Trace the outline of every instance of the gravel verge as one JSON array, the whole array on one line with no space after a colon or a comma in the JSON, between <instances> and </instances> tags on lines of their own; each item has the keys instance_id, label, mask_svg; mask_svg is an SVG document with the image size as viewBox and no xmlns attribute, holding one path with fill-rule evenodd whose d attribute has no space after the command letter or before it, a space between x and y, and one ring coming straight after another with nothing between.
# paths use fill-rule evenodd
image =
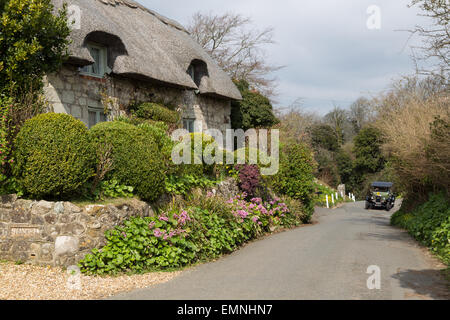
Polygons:
<instances>
[{"instance_id":1,"label":"gravel verge","mask_svg":"<svg viewBox=\"0 0 450 320\"><path fill-rule=\"evenodd\" d=\"M98 277L81 275L79 282L71 280L77 279L70 275L69 271L65 271L60 268L28 265L18 265L8 262L0 262L0 300L94 300L103 299L121 293L144 288L169 281L177 276L182 272L167 272L149 273L141 275L123 275L115 277ZM81 284L81 291L79 288L76 284Z\"/></svg>"}]
</instances>

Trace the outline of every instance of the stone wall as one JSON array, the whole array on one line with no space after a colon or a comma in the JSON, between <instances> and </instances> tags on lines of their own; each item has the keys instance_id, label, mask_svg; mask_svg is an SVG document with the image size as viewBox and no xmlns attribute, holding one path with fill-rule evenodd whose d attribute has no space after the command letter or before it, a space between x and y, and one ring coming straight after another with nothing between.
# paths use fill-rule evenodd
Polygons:
<instances>
[{"instance_id":1,"label":"stone wall","mask_svg":"<svg viewBox=\"0 0 450 320\"><path fill-rule=\"evenodd\" d=\"M78 206L70 202L53 202L18 199L16 195L0 196L0 259L31 263L40 265L63 266L70 266L75 264L94 248L99 249L105 245L104 231L112 229L132 217L145 217L154 215L152 207L146 203L135 199L123 200L117 204L103 205L94 205ZM215 195L228 199L236 196L240 192L236 182L233 178L228 178L216 186L207 190L201 190L193 191L205 194L209 192ZM173 199L165 194L156 205L163 205L171 203Z\"/></svg>"},{"instance_id":2,"label":"stone wall","mask_svg":"<svg viewBox=\"0 0 450 320\"><path fill-rule=\"evenodd\" d=\"M101 248L105 243L104 231L119 225L125 220L133 216L139 216L143 217L153 215L153 211L148 204L134 199L115 205L91 205L80 207L68 202L58 202L36 201L18 199L15 195L1 196L0 209L0 259L15 261L28 262L41 265L64 266L74 265L94 248Z\"/></svg>"},{"instance_id":3,"label":"stone wall","mask_svg":"<svg viewBox=\"0 0 450 320\"><path fill-rule=\"evenodd\" d=\"M223 132L231 127L231 105L229 100L214 98L197 94L193 91L161 86L156 84L152 85L147 82L138 81L114 76L101 79L80 74L77 67L66 65L60 72L49 75L45 78L45 94L50 105L51 111L70 114L88 125L88 109L92 108L107 111L109 121L118 116L126 114L127 107L133 102L159 101L175 106L181 110L183 118L196 119L196 130L200 131L208 129L218 129Z\"/></svg>"}]
</instances>

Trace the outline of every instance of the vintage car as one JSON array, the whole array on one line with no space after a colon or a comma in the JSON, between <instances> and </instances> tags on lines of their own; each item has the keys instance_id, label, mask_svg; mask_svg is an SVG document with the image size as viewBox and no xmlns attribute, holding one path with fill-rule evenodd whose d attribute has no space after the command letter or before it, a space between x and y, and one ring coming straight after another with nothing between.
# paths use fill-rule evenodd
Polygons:
<instances>
[{"instance_id":1,"label":"vintage car","mask_svg":"<svg viewBox=\"0 0 450 320\"><path fill-rule=\"evenodd\" d=\"M369 193L366 197L366 201L365 206L366 209L379 208L385 209L389 211L394 207L395 203L395 197L392 191L393 183L389 182L375 182L371 184Z\"/></svg>"}]
</instances>

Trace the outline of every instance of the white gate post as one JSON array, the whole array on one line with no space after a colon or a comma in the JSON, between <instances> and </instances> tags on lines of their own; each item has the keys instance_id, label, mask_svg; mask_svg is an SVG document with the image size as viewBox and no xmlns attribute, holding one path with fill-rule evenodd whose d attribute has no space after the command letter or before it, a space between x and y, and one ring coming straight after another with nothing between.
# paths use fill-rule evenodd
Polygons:
<instances>
[{"instance_id":1,"label":"white gate post","mask_svg":"<svg viewBox=\"0 0 450 320\"><path fill-rule=\"evenodd\" d=\"M326 203L328 210L329 208L329 202L328 195L326 195Z\"/></svg>"}]
</instances>

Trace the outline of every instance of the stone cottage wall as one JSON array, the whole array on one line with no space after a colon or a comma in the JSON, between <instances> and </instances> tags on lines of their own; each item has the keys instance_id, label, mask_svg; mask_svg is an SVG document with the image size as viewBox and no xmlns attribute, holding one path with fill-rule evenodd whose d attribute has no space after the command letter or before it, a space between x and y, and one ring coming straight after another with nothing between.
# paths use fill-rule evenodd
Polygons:
<instances>
[{"instance_id":1,"label":"stone cottage wall","mask_svg":"<svg viewBox=\"0 0 450 320\"><path fill-rule=\"evenodd\" d=\"M139 216L144 217L154 214L149 204L133 199L118 205L91 205L80 207L68 202L55 202L22 200L13 195L1 196L0 209L0 259L15 261L28 262L41 265L66 266L74 265L94 248L101 248L105 243L105 231L113 228L132 216Z\"/></svg>"},{"instance_id":2,"label":"stone cottage wall","mask_svg":"<svg viewBox=\"0 0 450 320\"><path fill-rule=\"evenodd\" d=\"M169 105L174 105L182 111L183 118L197 119L197 130L218 129L223 132L231 127L230 117L231 113L231 106L230 101L196 94L194 91L161 86L115 76L102 79L81 75L76 67L66 66L59 72L45 77L45 94L50 105L51 111L70 114L88 125L88 108L104 109L108 115L108 121L118 116L126 114L127 107L133 102L162 101Z\"/></svg>"}]
</instances>

